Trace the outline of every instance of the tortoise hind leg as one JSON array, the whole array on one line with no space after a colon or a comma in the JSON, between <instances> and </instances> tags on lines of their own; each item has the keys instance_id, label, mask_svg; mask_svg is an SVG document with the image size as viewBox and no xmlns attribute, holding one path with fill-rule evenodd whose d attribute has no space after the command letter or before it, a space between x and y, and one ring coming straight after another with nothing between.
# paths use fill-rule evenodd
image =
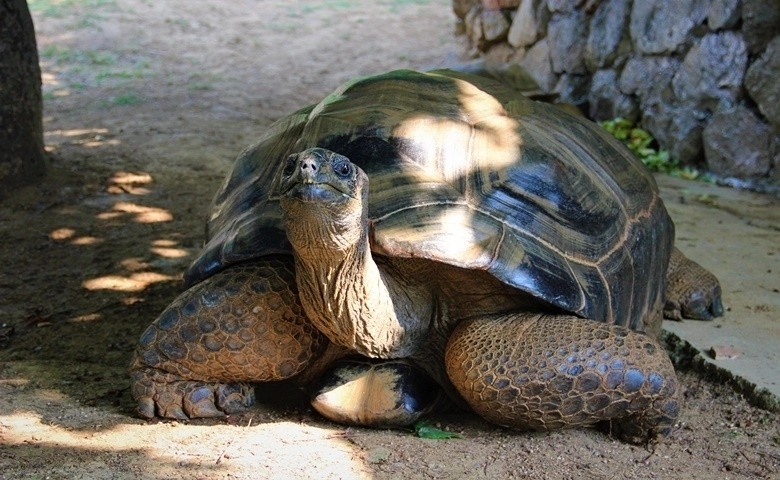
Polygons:
<instances>
[{"instance_id":1,"label":"tortoise hind leg","mask_svg":"<svg viewBox=\"0 0 780 480\"><path fill-rule=\"evenodd\" d=\"M558 428L591 425L604 421L610 422L612 432L624 440L634 443L651 441L670 432L680 411L680 393L675 373L666 352L650 337L621 327L564 315L521 314L467 320L459 324L449 339L445 356L447 372L456 389L475 411L489 421L500 425L527 430L549 430Z\"/></svg>"},{"instance_id":2,"label":"tortoise hind leg","mask_svg":"<svg viewBox=\"0 0 780 480\"><path fill-rule=\"evenodd\" d=\"M684 256L678 249L674 248L671 255L667 274L667 283L665 297L664 317L669 319L680 320L687 318L705 320L710 320L723 315L723 308L721 298L721 288L716 277L697 263Z\"/></svg>"},{"instance_id":3,"label":"tortoise hind leg","mask_svg":"<svg viewBox=\"0 0 780 480\"><path fill-rule=\"evenodd\" d=\"M435 382L413 364L404 359L386 360L376 360L364 358L347 358L333 364L322 377L312 396L312 405L321 415L337 423L385 428L401 428L410 425L429 412L439 403L441 390Z\"/></svg>"},{"instance_id":4,"label":"tortoise hind leg","mask_svg":"<svg viewBox=\"0 0 780 480\"><path fill-rule=\"evenodd\" d=\"M130 366L133 396L138 405L138 414L147 418L158 416L179 419L220 416L242 410L253 404L253 390L247 383L278 380L292 377L306 368L321 354L327 344L323 336L307 321L298 302L291 260L280 258L260 259L252 264L234 266L192 287L177 298L142 335Z\"/></svg>"}]
</instances>

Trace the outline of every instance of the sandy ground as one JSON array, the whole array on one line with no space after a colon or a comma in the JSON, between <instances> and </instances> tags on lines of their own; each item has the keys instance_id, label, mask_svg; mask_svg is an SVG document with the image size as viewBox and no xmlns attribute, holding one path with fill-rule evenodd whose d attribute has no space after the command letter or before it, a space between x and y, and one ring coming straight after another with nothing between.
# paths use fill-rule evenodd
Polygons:
<instances>
[{"instance_id":1,"label":"sandy ground","mask_svg":"<svg viewBox=\"0 0 780 480\"><path fill-rule=\"evenodd\" d=\"M363 478L386 479L449 478L780 478L780 421L777 415L754 407L733 391L690 372L682 372L687 402L678 426L667 440L651 449L623 444L594 429L532 434L499 429L469 414L439 415L430 421L461 434L461 439L441 441L418 439L409 432L346 428L323 421L304 404L265 390L266 402L226 421L146 422L134 417L125 367L139 334L178 292L180 274L199 249L209 201L236 154L276 118L316 100L350 77L401 67L423 68L455 61L462 48L453 37L454 23L448 0L211 1L83 0L31 0L44 74L46 141L53 160L50 176L0 205L0 478ZM730 312L720 322L732 322L746 311L777 321L777 254L777 203L770 198L707 187L709 197L694 192L700 187L664 179L664 193L680 226L682 247L721 276ZM720 232L724 221L741 233L748 224L757 231L734 246ZM736 212L720 208L709 199L733 195ZM738 268L747 261L752 274Z\"/></svg>"}]
</instances>

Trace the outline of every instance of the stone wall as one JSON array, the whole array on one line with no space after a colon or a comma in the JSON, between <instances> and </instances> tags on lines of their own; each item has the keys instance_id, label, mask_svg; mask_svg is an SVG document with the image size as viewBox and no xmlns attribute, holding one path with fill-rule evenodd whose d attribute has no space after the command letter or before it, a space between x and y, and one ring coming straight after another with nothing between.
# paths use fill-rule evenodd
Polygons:
<instances>
[{"instance_id":1,"label":"stone wall","mask_svg":"<svg viewBox=\"0 0 780 480\"><path fill-rule=\"evenodd\" d=\"M780 158L780 0L453 0L453 7L472 52L494 63L520 66L532 76L544 92L558 92L562 101L575 104L596 120L624 117L638 122L683 164L707 168L719 177L776 187Z\"/></svg>"}]
</instances>

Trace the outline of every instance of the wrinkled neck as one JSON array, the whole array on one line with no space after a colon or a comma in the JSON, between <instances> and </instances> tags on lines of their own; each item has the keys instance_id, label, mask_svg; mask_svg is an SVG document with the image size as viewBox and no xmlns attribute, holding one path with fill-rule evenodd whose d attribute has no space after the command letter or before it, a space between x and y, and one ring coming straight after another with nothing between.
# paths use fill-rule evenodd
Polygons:
<instances>
[{"instance_id":1,"label":"wrinkled neck","mask_svg":"<svg viewBox=\"0 0 780 480\"><path fill-rule=\"evenodd\" d=\"M332 342L355 350L359 353L370 357L387 358L406 356L412 346L405 336L411 321L411 304L389 274L384 274L373 258L369 246L366 226L357 242L347 248L335 249L324 249L320 247L297 249L295 253L296 276L301 302L309 318Z\"/></svg>"}]
</instances>

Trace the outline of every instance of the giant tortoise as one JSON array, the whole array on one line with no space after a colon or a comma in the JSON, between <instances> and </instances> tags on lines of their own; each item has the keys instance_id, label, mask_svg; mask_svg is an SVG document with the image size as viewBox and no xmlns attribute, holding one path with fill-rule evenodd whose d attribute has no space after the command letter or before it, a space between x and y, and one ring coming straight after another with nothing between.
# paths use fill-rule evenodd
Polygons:
<instances>
[{"instance_id":1,"label":"giant tortoise","mask_svg":"<svg viewBox=\"0 0 780 480\"><path fill-rule=\"evenodd\" d=\"M396 427L408 425L446 399L502 426L536 430L603 423L617 436L633 443L654 440L669 432L680 412L681 390L668 356L656 340L663 314L706 319L722 314L718 280L673 248L674 229L652 176L630 152L591 122L548 104L532 101L510 88L483 77L448 71L422 72L404 70L348 81L320 102L279 120L252 146L242 152L213 202L205 247L184 275L187 288L142 335L131 365L132 391L142 417L188 418L221 416L245 409L255 401L252 383L292 379L310 390L313 407L328 419L349 424Z\"/></svg>"}]
</instances>

